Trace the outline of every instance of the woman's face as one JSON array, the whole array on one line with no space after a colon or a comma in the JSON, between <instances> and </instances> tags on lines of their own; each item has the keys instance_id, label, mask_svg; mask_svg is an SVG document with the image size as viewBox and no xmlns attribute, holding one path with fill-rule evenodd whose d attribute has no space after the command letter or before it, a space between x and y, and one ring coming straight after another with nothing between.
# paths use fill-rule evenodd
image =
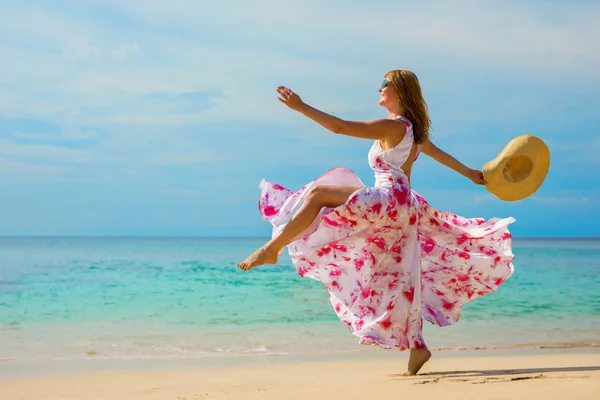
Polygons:
<instances>
[{"instance_id":1,"label":"woman's face","mask_svg":"<svg viewBox=\"0 0 600 400\"><path fill-rule=\"evenodd\" d=\"M385 79L379 89L380 97L378 104L383 107L388 109L393 109L398 103L399 98L398 93L394 86L386 79Z\"/></svg>"}]
</instances>

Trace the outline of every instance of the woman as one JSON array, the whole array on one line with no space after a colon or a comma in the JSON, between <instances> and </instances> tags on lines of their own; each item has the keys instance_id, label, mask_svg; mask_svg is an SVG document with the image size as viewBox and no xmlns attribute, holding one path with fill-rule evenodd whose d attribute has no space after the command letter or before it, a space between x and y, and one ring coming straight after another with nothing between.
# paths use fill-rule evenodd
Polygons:
<instances>
[{"instance_id":1,"label":"woman","mask_svg":"<svg viewBox=\"0 0 600 400\"><path fill-rule=\"evenodd\" d=\"M374 140L367 159L375 175L375 187L366 187L352 171L344 168L334 168L294 193L279 185L263 180L260 185L261 193L259 207L262 217L273 225L273 238L237 266L246 271L260 265L276 263L285 245L299 274L321 282L327 290L336 314L360 340L360 344L371 344L387 348L410 349L407 375L416 374L431 356L422 337L422 316L433 324L444 326L457 322L464 303L496 290L513 272L510 234L507 227L514 219L469 219L434 209L410 187L410 172L420 151L451 168L478 184L485 184L482 172L468 168L429 141L430 121L417 76L409 70L395 70L387 73L380 89L379 105L387 109L388 118L366 122L345 121L318 110L304 103L301 98L286 87L278 87L279 100L288 107L303 114L334 133Z\"/></svg>"}]
</instances>

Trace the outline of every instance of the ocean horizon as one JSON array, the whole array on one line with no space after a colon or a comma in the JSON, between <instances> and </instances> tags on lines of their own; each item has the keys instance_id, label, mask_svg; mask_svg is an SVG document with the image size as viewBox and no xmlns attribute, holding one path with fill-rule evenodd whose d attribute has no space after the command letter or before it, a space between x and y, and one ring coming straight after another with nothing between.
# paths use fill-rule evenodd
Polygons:
<instances>
[{"instance_id":1,"label":"ocean horizon","mask_svg":"<svg viewBox=\"0 0 600 400\"><path fill-rule=\"evenodd\" d=\"M103 238L144 239L142 238L165 239L215 239L268 239L271 237L264 235L247 235L215 236L193 235L141 235L137 234L117 235L110 235L100 234L96 235L0 235L0 239L47 239L76 239L81 238L86 239ZM513 239L520 240L574 240L578 239L591 240L600 240L600 236L517 236L511 233Z\"/></svg>"}]
</instances>

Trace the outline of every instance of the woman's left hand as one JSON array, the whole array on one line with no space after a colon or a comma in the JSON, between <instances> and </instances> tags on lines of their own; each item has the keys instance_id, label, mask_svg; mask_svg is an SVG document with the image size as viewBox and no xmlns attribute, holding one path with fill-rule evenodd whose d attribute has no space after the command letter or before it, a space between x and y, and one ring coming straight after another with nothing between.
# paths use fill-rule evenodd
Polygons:
<instances>
[{"instance_id":1,"label":"woman's left hand","mask_svg":"<svg viewBox=\"0 0 600 400\"><path fill-rule=\"evenodd\" d=\"M482 171L472 169L468 171L467 177L476 184L480 185L484 185L488 182L486 182Z\"/></svg>"},{"instance_id":2,"label":"woman's left hand","mask_svg":"<svg viewBox=\"0 0 600 400\"><path fill-rule=\"evenodd\" d=\"M277 89L278 96L278 100L293 110L299 110L304 104L300 97L290 89L280 85Z\"/></svg>"}]
</instances>

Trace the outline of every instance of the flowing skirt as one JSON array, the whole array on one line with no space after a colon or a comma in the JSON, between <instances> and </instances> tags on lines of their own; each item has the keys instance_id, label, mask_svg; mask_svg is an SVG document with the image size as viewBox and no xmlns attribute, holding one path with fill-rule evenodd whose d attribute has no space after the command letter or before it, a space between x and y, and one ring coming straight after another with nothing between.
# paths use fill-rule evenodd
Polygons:
<instances>
[{"instance_id":1,"label":"flowing skirt","mask_svg":"<svg viewBox=\"0 0 600 400\"><path fill-rule=\"evenodd\" d=\"M277 235L300 206L313 187L320 185L356 186L362 188L351 194L345 203L335 208L323 208L311 225L288 245L289 254L296 269L300 275L320 282L327 291L333 308L339 319L348 326L351 333L360 338L360 343L401 349L426 347L422 335L422 318L440 327L458 322L464 304L486 294L493 292L513 273L511 239L507 226L514 222L514 218L495 219L466 218L432 208L424 199L411 189L408 181L403 175L390 179L389 185L367 188L351 170L335 167L295 192L264 179L260 185L259 209L262 217L273 225L273 236Z\"/></svg>"}]
</instances>

